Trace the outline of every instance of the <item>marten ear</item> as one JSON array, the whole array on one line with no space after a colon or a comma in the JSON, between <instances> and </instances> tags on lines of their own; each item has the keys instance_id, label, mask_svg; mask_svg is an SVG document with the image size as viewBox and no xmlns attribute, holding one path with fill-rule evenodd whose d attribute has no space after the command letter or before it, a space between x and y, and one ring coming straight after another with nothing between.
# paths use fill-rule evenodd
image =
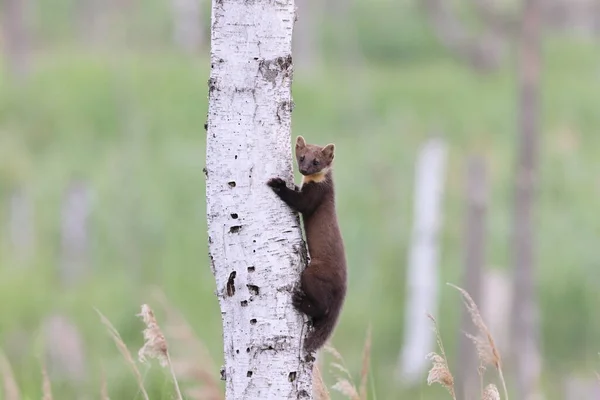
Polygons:
<instances>
[{"instance_id":1,"label":"marten ear","mask_svg":"<svg viewBox=\"0 0 600 400\"><path fill-rule=\"evenodd\" d=\"M330 161L332 161L334 157L335 144L329 144L322 149L322 153L325 157L327 159Z\"/></svg>"},{"instance_id":2,"label":"marten ear","mask_svg":"<svg viewBox=\"0 0 600 400\"><path fill-rule=\"evenodd\" d=\"M298 136L296 142L296 148L304 148L306 145L305 139L301 136Z\"/></svg>"}]
</instances>

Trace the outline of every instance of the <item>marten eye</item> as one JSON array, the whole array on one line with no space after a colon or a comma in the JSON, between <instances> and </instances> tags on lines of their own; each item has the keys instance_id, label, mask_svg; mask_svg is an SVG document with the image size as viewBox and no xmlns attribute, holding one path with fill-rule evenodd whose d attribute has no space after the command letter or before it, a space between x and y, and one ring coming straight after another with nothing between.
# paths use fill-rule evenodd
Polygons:
<instances>
[{"instance_id":1,"label":"marten eye","mask_svg":"<svg viewBox=\"0 0 600 400\"><path fill-rule=\"evenodd\" d=\"M305 158L305 157L303 154L300 158L300 161L303 162Z\"/></svg>"},{"instance_id":2,"label":"marten eye","mask_svg":"<svg viewBox=\"0 0 600 400\"><path fill-rule=\"evenodd\" d=\"M319 160L315 159L313 161L313 165L319 165Z\"/></svg>"}]
</instances>

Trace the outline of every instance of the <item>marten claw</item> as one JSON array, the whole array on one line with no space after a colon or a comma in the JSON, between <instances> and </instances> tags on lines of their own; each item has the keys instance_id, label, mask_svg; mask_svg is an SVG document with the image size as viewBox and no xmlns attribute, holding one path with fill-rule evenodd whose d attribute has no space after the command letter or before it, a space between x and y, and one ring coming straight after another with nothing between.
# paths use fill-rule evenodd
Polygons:
<instances>
[{"instance_id":1,"label":"marten claw","mask_svg":"<svg viewBox=\"0 0 600 400\"><path fill-rule=\"evenodd\" d=\"M280 191L283 187L286 187L286 184L284 180L280 178L271 178L267 183L268 187L269 186L276 192Z\"/></svg>"}]
</instances>

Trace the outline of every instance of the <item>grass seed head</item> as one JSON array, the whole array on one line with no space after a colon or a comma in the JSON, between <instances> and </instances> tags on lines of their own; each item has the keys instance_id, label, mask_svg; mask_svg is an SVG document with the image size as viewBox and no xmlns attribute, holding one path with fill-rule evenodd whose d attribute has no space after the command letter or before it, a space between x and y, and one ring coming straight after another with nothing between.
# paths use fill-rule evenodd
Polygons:
<instances>
[{"instance_id":1,"label":"grass seed head","mask_svg":"<svg viewBox=\"0 0 600 400\"><path fill-rule=\"evenodd\" d=\"M497 388L494 384L490 384L488 385L487 385L483 393L482 400L500 400L500 396L499 392Z\"/></svg>"},{"instance_id":2,"label":"grass seed head","mask_svg":"<svg viewBox=\"0 0 600 400\"><path fill-rule=\"evenodd\" d=\"M151 308L146 304L142 304L141 314L138 314L142 319L146 326L146 328L143 332L145 342L142 348L139 350L138 355L140 362L145 362L147 358L155 358L160 362L161 366L166 367L169 363L167 342L158 324Z\"/></svg>"}]
</instances>

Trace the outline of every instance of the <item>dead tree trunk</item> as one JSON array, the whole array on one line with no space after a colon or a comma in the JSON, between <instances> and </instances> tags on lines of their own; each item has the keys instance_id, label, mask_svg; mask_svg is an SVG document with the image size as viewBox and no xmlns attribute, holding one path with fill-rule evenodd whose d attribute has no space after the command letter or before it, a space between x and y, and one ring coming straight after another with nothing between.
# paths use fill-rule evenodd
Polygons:
<instances>
[{"instance_id":1,"label":"dead tree trunk","mask_svg":"<svg viewBox=\"0 0 600 400\"><path fill-rule=\"evenodd\" d=\"M445 141L436 138L428 141L422 148L416 165L415 180L414 216L407 274L407 301L404 328L406 333L396 371L396 380L409 385L417 383L427 370L427 359L423 356L434 350L435 343L435 334L431 329L427 313L435 315L438 305L438 260L439 248L438 237L442 221L441 215L447 153Z\"/></svg>"},{"instance_id":2,"label":"dead tree trunk","mask_svg":"<svg viewBox=\"0 0 600 400\"><path fill-rule=\"evenodd\" d=\"M541 64L540 44L541 26L540 0L524 0L518 74L519 78L519 90L518 149L515 182L512 246L514 274L514 300L512 314L512 337L516 377L516 398L526 400L531 399L537 388L541 366L539 350L539 313L536 298L535 286L534 233L534 205L536 184L538 175L538 145L540 132L540 110L539 87Z\"/></svg>"},{"instance_id":3,"label":"dead tree trunk","mask_svg":"<svg viewBox=\"0 0 600 400\"><path fill-rule=\"evenodd\" d=\"M302 236L299 218L272 191L265 183L273 176L287 177L288 182L293 181L290 140L291 132L292 35L295 13L293 0L258 0L247 2L232 0L212 0L211 65L207 129L206 178L207 212L210 259L222 315L225 366L223 370L227 399L312 399L312 363L300 359L304 319L291 305L292 292L306 263L306 249Z\"/></svg>"},{"instance_id":4,"label":"dead tree trunk","mask_svg":"<svg viewBox=\"0 0 600 400\"><path fill-rule=\"evenodd\" d=\"M22 79L28 74L30 66L30 47L29 22L28 17L31 4L28 0L2 0L0 11L2 15L2 36L0 41L4 47L3 51L6 64L9 71L12 76L18 79Z\"/></svg>"},{"instance_id":5,"label":"dead tree trunk","mask_svg":"<svg viewBox=\"0 0 600 400\"><path fill-rule=\"evenodd\" d=\"M201 7L200 0L171 0L173 15L173 30L174 42L178 47L188 54L194 54L200 51L204 41L201 14Z\"/></svg>"},{"instance_id":6,"label":"dead tree trunk","mask_svg":"<svg viewBox=\"0 0 600 400\"><path fill-rule=\"evenodd\" d=\"M295 69L307 73L313 72L315 68L321 64L320 29L324 5L318 0L296 0L297 8L297 19L295 29L293 44L293 49L296 60L294 64Z\"/></svg>"},{"instance_id":7,"label":"dead tree trunk","mask_svg":"<svg viewBox=\"0 0 600 400\"><path fill-rule=\"evenodd\" d=\"M21 266L28 265L35 257L36 246L35 239L34 205L28 193L22 188L18 188L11 194L8 213L8 233L9 247L16 263Z\"/></svg>"},{"instance_id":8,"label":"dead tree trunk","mask_svg":"<svg viewBox=\"0 0 600 400\"><path fill-rule=\"evenodd\" d=\"M481 297L482 277L485 264L485 248L487 192L486 172L484 160L478 157L473 157L468 160L467 170L466 199L467 207L466 211L465 254L465 268L463 288L468 291L475 303L482 307ZM477 356L472 341L461 332L471 331L472 324L469 312L463 308L461 323L461 330L459 342L459 354L457 368L457 392L460 398L467 400L474 400L479 398L480 394L477 370Z\"/></svg>"},{"instance_id":9,"label":"dead tree trunk","mask_svg":"<svg viewBox=\"0 0 600 400\"><path fill-rule=\"evenodd\" d=\"M61 212L61 249L59 271L60 284L65 288L77 284L90 270L88 219L90 212L90 194L88 185L82 181L72 181L66 189ZM85 345L81 334L77 326L67 314L57 310L45 317L42 326L46 348L46 361L48 368L48 372L52 380L67 384L74 390L81 391L87 378Z\"/></svg>"},{"instance_id":10,"label":"dead tree trunk","mask_svg":"<svg viewBox=\"0 0 600 400\"><path fill-rule=\"evenodd\" d=\"M492 71L497 69L503 60L506 49L506 31L500 28L505 24L499 22L491 24L489 23L491 10L480 5L478 9L481 13L483 9L487 10L486 18L488 23L485 31L475 34L469 31L456 14L452 2L445 0L424 0L420 3L432 25L434 33L445 47L456 56L465 61L477 71ZM500 18L499 14L496 18Z\"/></svg>"},{"instance_id":11,"label":"dead tree trunk","mask_svg":"<svg viewBox=\"0 0 600 400\"><path fill-rule=\"evenodd\" d=\"M88 273L89 261L88 217L90 212L90 195L88 185L84 182L72 182L66 190L61 215L61 261L59 275L62 284L67 286L78 282L82 277Z\"/></svg>"}]
</instances>

